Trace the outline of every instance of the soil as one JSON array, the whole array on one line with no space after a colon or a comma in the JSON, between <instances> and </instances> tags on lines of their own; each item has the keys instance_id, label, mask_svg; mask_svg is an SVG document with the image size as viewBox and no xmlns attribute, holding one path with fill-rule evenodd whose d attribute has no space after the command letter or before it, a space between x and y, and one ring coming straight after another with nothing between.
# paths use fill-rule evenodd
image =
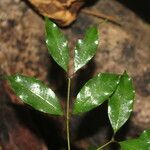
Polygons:
<instances>
[{"instance_id":1,"label":"soil","mask_svg":"<svg viewBox=\"0 0 150 150\"><path fill-rule=\"evenodd\" d=\"M100 44L97 52L95 56L85 67L78 71L74 78L74 84L71 88L75 91L72 95L73 99L85 82L93 76L100 72L106 72L121 73L125 70L133 77L133 81L136 91L134 110L130 120L127 123L119 132L116 137L121 140L124 138L136 137L145 129L150 128L150 44L150 29L149 18L145 15L139 15L139 11L131 6L127 2L125 5L122 1L98 0L92 5L89 3L86 7L86 9L114 17L119 22L120 26L111 22L103 23L101 19L82 13L79 14L77 20L70 26L62 29L68 37L70 41L70 47L72 48L77 38L82 38L84 32L87 27L98 24L100 33ZM10 75L16 73L21 73L30 76L35 76L48 84L57 94L61 101L63 106L65 107L66 91L66 76L62 70L57 65L48 54L44 39L44 20L25 1L17 0L0 0L0 74L3 75ZM39 113L35 111L31 108L21 104L9 88L6 82L0 80L0 116L1 120L0 125L0 144L3 150L26 150L30 149L37 150L46 150L50 149L63 150L66 146L64 118L58 118ZM110 136L112 132L107 115L106 104L80 116L72 116L71 122L72 150L79 150L86 149L89 145L98 146L106 142ZM117 149L115 144L112 149Z\"/></svg>"}]
</instances>

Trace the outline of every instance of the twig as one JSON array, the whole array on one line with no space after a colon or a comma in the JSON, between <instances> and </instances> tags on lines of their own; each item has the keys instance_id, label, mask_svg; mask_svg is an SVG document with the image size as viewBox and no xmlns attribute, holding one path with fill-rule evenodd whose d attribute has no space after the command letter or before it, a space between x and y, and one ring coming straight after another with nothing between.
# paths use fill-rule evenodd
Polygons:
<instances>
[{"instance_id":1,"label":"twig","mask_svg":"<svg viewBox=\"0 0 150 150\"><path fill-rule=\"evenodd\" d=\"M68 84L67 97L67 106L66 117L66 121L67 135L67 140L68 150L70 150L70 115L69 111L70 107L70 96L71 82L71 78L68 77Z\"/></svg>"},{"instance_id":2,"label":"twig","mask_svg":"<svg viewBox=\"0 0 150 150\"><path fill-rule=\"evenodd\" d=\"M92 10L82 9L84 10L80 10L85 14L95 16L95 17L107 20L110 22L111 22L119 26L121 26L121 25L114 17L103 14L102 14L98 12L96 12Z\"/></svg>"}]
</instances>

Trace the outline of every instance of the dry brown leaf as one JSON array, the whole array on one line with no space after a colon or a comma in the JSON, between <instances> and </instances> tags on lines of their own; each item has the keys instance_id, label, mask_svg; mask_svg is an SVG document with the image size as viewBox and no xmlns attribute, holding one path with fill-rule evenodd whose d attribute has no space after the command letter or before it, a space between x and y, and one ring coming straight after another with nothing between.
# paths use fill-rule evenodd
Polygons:
<instances>
[{"instance_id":1,"label":"dry brown leaf","mask_svg":"<svg viewBox=\"0 0 150 150\"><path fill-rule=\"evenodd\" d=\"M52 19L57 23L62 26L67 26L71 24L76 18L79 10L84 3L85 0L29 0L40 13L44 16L46 16Z\"/></svg>"}]
</instances>

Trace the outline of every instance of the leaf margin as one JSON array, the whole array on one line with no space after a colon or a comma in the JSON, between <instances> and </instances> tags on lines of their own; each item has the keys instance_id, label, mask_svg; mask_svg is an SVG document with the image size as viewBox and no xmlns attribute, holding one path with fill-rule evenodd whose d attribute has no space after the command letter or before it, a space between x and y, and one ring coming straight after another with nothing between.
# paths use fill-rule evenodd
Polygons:
<instances>
[{"instance_id":1,"label":"leaf margin","mask_svg":"<svg viewBox=\"0 0 150 150\"><path fill-rule=\"evenodd\" d=\"M25 76L23 75L18 73L10 76L6 76L5 79L6 81L7 79L8 83L13 91L16 95L23 103L28 105L36 110L37 110L44 113L49 114L56 115L60 115L60 116L64 115L64 113L62 109L62 107L57 97L53 91L47 86L43 83L43 81L36 79L38 78ZM13 84L12 86L12 82L16 82L14 81L11 82L11 79L12 81L14 77L14 80L18 80L17 82L19 83L21 80L21 78L27 78L25 79L29 80L27 79L35 81L35 84L37 81L39 85L40 84L45 88L47 88L48 92L52 92L50 93L54 95L52 96L55 96L57 104L56 106L56 108L58 104L58 108L59 106L58 110L55 110L54 114L53 112L51 113L47 111L43 110L43 108L37 108L33 106L29 103L22 99L21 94L18 93L22 91L17 92L19 91L15 92L17 91L15 90ZM33 91L32 93L34 94Z\"/></svg>"}]
</instances>

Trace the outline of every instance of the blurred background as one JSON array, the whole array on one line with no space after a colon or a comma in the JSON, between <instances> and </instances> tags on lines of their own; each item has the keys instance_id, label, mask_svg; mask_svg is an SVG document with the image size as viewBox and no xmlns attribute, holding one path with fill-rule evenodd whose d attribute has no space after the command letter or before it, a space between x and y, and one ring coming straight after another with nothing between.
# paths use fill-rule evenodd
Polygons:
<instances>
[{"instance_id":1,"label":"blurred background","mask_svg":"<svg viewBox=\"0 0 150 150\"><path fill-rule=\"evenodd\" d=\"M74 76L72 88L72 102L82 86L93 76L100 72L122 73L125 69L132 78L136 90L136 94L134 108L131 118L116 135L116 140L122 140L136 137L145 129L150 129L150 1L146 0L139 1L135 0L95 0L75 1L70 4L65 1L58 1L56 8L56 3L50 0L51 6L45 6L43 1L29 0L0 0L0 76L11 75L15 73L19 73L30 76L34 76L43 81L53 89L59 98L63 107L65 107L67 86L65 73L59 67L48 54L45 44L44 33L44 22L43 15L47 15L61 27L63 31L68 37L70 44L72 50L77 39L82 37L86 28L93 25L99 25L100 37L100 42L98 50L94 58ZM66 150L65 117L60 117L50 116L40 113L25 105L20 104L17 98L9 87L6 81L0 80L0 145L2 150ZM107 141L112 136L112 130L107 115L107 103L104 103L103 105L89 112L79 116L72 116L71 121L71 144L72 150L85 150L91 145L97 147ZM107 149L115 150L120 149L116 144L106 148ZM105 24L104 19L109 19ZM37 5L42 2L44 5Z\"/></svg>"}]
</instances>

